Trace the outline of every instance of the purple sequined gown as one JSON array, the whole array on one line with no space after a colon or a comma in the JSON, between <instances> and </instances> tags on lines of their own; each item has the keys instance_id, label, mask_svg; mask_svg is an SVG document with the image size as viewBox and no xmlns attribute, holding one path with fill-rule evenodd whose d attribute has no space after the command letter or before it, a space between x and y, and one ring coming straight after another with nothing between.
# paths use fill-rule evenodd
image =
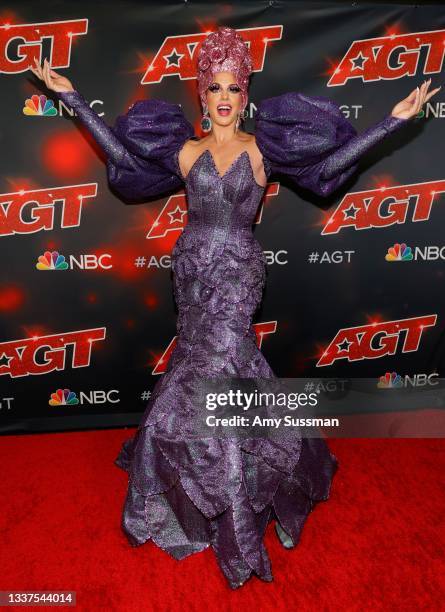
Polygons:
<instances>
[{"instance_id":1,"label":"purple sequined gown","mask_svg":"<svg viewBox=\"0 0 445 612\"><path fill-rule=\"evenodd\" d=\"M138 101L109 129L77 91L59 95L72 107L106 153L109 185L127 202L167 194L185 185L188 203L188 223L173 248L172 259L175 299L178 307L177 342L164 375L158 380L135 436L125 442L115 462L129 473L128 489L122 516L122 527L132 545L140 545L150 540L178 560L211 546L232 589L242 585L253 573L267 581L272 580L270 562L262 540L268 522L274 518L281 543L287 547L296 546L306 517L318 501L327 499L337 462L323 439L304 439L296 432L281 442L267 439L245 440L217 439L187 440L187 426L190 421L189 384L197 376L275 377L257 346L251 320L260 303L265 281L265 259L260 245L252 234L252 223L265 190L255 180L247 151L240 153L221 179L208 149L197 158L185 180L179 168L178 155L185 141L194 137L194 131L179 105L156 99ZM261 101L255 116L255 134L267 177L278 174L289 176L295 183L323 196L331 193L357 170L357 161L368 149L407 122L388 116L359 135L331 100L291 92Z\"/></svg>"}]
</instances>

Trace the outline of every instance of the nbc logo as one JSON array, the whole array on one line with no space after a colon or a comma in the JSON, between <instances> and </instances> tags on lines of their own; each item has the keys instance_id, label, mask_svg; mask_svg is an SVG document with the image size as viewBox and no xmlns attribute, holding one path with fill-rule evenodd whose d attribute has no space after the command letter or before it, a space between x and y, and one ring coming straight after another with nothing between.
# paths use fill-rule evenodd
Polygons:
<instances>
[{"instance_id":1,"label":"nbc logo","mask_svg":"<svg viewBox=\"0 0 445 612\"><path fill-rule=\"evenodd\" d=\"M67 389L59 389L54 393L52 393L49 401L49 405L53 406L68 405L76 405L80 402L76 396L76 393Z\"/></svg>"},{"instance_id":2,"label":"nbc logo","mask_svg":"<svg viewBox=\"0 0 445 612\"><path fill-rule=\"evenodd\" d=\"M65 260L65 257L56 251L51 252L47 251L43 255L39 256L36 266L37 270L65 270L69 268L68 264Z\"/></svg>"},{"instance_id":3,"label":"nbc logo","mask_svg":"<svg viewBox=\"0 0 445 612\"><path fill-rule=\"evenodd\" d=\"M390 389L399 388L412 388L429 386L430 387L439 385L440 380L437 372L433 372L429 374L424 373L420 373L409 375L400 375L394 371L392 372L386 372L384 376L380 376L376 387Z\"/></svg>"},{"instance_id":4,"label":"nbc logo","mask_svg":"<svg viewBox=\"0 0 445 612\"><path fill-rule=\"evenodd\" d=\"M412 261L413 257L412 249L404 243L400 244L396 243L391 247L389 248L385 256L385 260L390 262L399 261Z\"/></svg>"},{"instance_id":5,"label":"nbc logo","mask_svg":"<svg viewBox=\"0 0 445 612\"><path fill-rule=\"evenodd\" d=\"M69 269L90 270L101 269L106 270L112 268L111 255L106 253L100 255L92 254L82 254L77 256L68 255L68 261L66 261L65 256L56 251L46 251L44 254L39 256L35 267L39 270L65 270Z\"/></svg>"},{"instance_id":6,"label":"nbc logo","mask_svg":"<svg viewBox=\"0 0 445 612\"><path fill-rule=\"evenodd\" d=\"M52 406L70 406L79 405L81 406L88 405L92 406L102 404L110 403L112 404L120 402L119 391L118 389L111 389L107 391L106 390L98 389L87 391L79 390L77 393L68 389L63 389L59 388L56 392L51 393L48 403Z\"/></svg>"},{"instance_id":7,"label":"nbc logo","mask_svg":"<svg viewBox=\"0 0 445 612\"><path fill-rule=\"evenodd\" d=\"M386 372L384 376L380 376L379 381L377 384L377 388L399 388L404 386L401 376L395 372Z\"/></svg>"},{"instance_id":8,"label":"nbc logo","mask_svg":"<svg viewBox=\"0 0 445 612\"><path fill-rule=\"evenodd\" d=\"M55 108L53 100L49 99L44 95L34 95L30 98L26 99L24 108L23 109L23 114L30 116L57 116L58 114L57 109Z\"/></svg>"}]
</instances>

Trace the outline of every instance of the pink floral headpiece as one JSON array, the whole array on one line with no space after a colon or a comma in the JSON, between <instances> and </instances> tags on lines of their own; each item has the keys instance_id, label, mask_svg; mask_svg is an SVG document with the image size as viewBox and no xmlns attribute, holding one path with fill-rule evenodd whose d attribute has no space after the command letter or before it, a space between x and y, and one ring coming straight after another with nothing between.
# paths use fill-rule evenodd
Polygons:
<instances>
[{"instance_id":1,"label":"pink floral headpiece","mask_svg":"<svg viewBox=\"0 0 445 612\"><path fill-rule=\"evenodd\" d=\"M237 31L228 27L221 27L217 30L208 35L200 48L197 67L198 89L203 109L206 108L206 92L213 79L213 75L218 72L230 72L234 74L238 85L241 89L242 97L241 112L246 107L248 98L247 92L249 79L252 69L252 62L250 53L247 45Z\"/></svg>"}]
</instances>

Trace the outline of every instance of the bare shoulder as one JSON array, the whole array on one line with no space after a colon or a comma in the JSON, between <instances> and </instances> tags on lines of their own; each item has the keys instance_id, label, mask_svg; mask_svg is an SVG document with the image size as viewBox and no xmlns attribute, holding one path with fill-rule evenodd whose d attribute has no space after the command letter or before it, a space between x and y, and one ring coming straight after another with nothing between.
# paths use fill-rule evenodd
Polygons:
<instances>
[{"instance_id":1,"label":"bare shoulder","mask_svg":"<svg viewBox=\"0 0 445 612\"><path fill-rule=\"evenodd\" d=\"M202 139L198 139L196 138L185 141L181 151L183 152L196 150L199 146L201 142Z\"/></svg>"},{"instance_id":2,"label":"bare shoulder","mask_svg":"<svg viewBox=\"0 0 445 612\"><path fill-rule=\"evenodd\" d=\"M185 142L181 150L181 157L185 160L191 156L195 156L199 151L199 150L204 148L205 144L209 137L200 138L196 138L190 139Z\"/></svg>"},{"instance_id":3,"label":"bare shoulder","mask_svg":"<svg viewBox=\"0 0 445 612\"><path fill-rule=\"evenodd\" d=\"M245 132L246 140L248 142L253 146L257 145L256 144L256 139L255 134L249 132Z\"/></svg>"},{"instance_id":4,"label":"bare shoulder","mask_svg":"<svg viewBox=\"0 0 445 612\"><path fill-rule=\"evenodd\" d=\"M185 142L179 152L178 158L178 162L182 175L185 177L193 164L196 157L200 152L199 150L202 146L202 139L198 139L190 139Z\"/></svg>"},{"instance_id":5,"label":"bare shoulder","mask_svg":"<svg viewBox=\"0 0 445 612\"><path fill-rule=\"evenodd\" d=\"M246 136L248 136L246 143L246 148L249 154L250 159L252 168L256 182L260 185L265 187L267 183L267 177L265 171L264 165L263 156L256 142L255 134L253 134L246 132Z\"/></svg>"},{"instance_id":6,"label":"bare shoulder","mask_svg":"<svg viewBox=\"0 0 445 612\"><path fill-rule=\"evenodd\" d=\"M257 145L256 140L255 134L250 133L246 132L246 136L248 136L247 143L249 151L251 158L259 163L261 163L262 155Z\"/></svg>"}]
</instances>

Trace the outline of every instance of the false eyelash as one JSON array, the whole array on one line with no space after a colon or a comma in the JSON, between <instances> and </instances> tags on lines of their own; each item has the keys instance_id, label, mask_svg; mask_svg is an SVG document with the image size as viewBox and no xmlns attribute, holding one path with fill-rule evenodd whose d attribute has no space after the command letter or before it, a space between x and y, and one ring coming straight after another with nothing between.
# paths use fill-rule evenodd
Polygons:
<instances>
[{"instance_id":1,"label":"false eyelash","mask_svg":"<svg viewBox=\"0 0 445 612\"><path fill-rule=\"evenodd\" d=\"M219 91L220 87L219 85L210 85L208 89L210 90L208 91L214 92ZM242 90L237 86L231 86L233 87L229 88L230 91L236 93L240 92Z\"/></svg>"}]
</instances>

